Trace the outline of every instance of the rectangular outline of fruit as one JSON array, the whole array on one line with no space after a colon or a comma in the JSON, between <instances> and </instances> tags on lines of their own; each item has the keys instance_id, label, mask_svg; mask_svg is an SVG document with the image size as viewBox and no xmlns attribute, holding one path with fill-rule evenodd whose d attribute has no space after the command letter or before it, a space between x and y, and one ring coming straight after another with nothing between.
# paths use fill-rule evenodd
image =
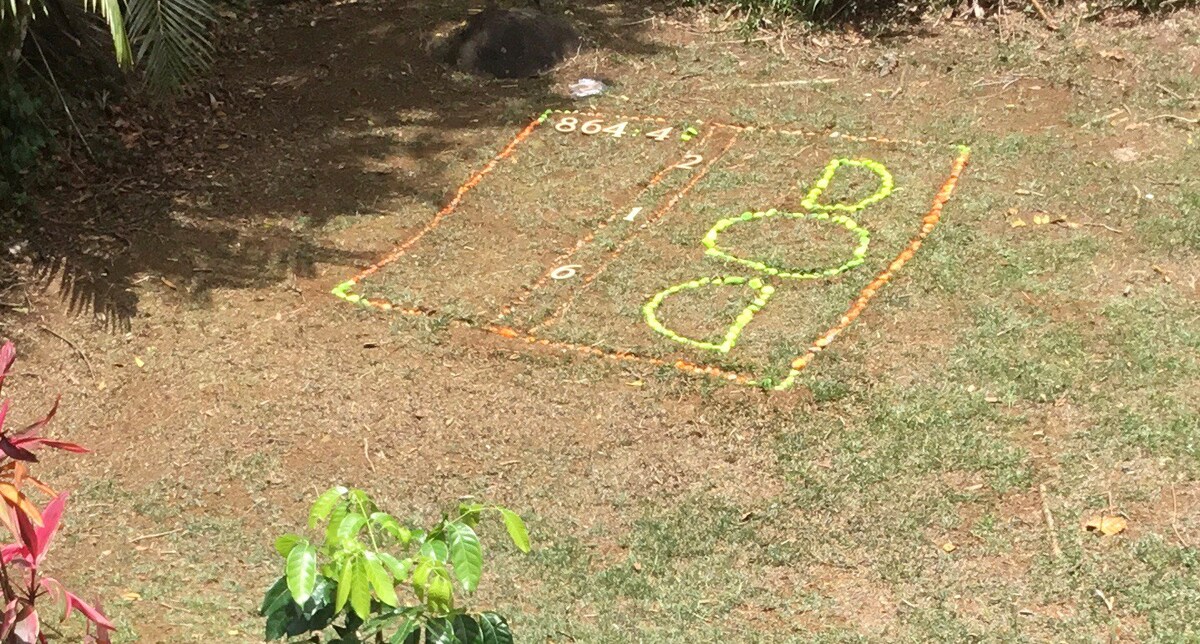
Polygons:
<instances>
[{"instance_id":1,"label":"rectangular outline of fruit","mask_svg":"<svg viewBox=\"0 0 1200 644\"><path fill-rule=\"evenodd\" d=\"M878 293L914 255L939 222L944 207L951 197L970 158L970 147L958 144L957 153L948 176L937 192L917 231L891 262L866 285L836 323L815 339L806 350L792 361L788 377L778 382L761 380L753 375L682 360L665 360L626 351L612 351L590 346L552 340L535 334L548 323L543 320L528 331L496 323L481 323L463 319L453 319L450 323L528 344L619 361L674 368L680 372L775 390L789 389L803 369L843 331L852 325ZM455 212L469 192L476 186L554 114L569 114L581 118L629 121L663 124L671 121L660 117L616 115L566 110L546 110L523 128L491 159L459 186L450 200L422 228L375 263L333 288L331 293L343 301L369 308L421 317L438 316L437 309L398 306L386 299L365 297L352 292L362 281L403 257L413 246ZM710 132L729 132L729 140L697 169L692 178L649 215L645 224L662 217L683 198L732 147L742 132L762 132L813 139L838 138L851 141L922 147L946 145L926 141L854 136L836 132L827 133L716 122L693 121L694 126L711 128ZM511 311L547 280L544 275L520 297L502 309L501 316ZM619 255L621 247L637 235L631 235L610 254L608 261L585 281L585 288ZM568 258L610 222L604 222L559 259ZM684 141L697 135L693 126L684 130ZM662 172L651 183L661 179ZM562 308L554 314L561 317Z\"/></svg>"}]
</instances>

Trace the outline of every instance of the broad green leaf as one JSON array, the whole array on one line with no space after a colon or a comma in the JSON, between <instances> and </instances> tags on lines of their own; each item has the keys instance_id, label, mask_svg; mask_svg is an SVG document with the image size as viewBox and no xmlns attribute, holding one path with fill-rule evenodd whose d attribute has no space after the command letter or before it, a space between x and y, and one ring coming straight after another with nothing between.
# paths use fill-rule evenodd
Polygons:
<instances>
[{"instance_id":1,"label":"broad green leaf","mask_svg":"<svg viewBox=\"0 0 1200 644\"><path fill-rule=\"evenodd\" d=\"M431 539L422 544L419 553L421 556L430 558L443 563L449 561L449 548L445 541L439 538L435 539Z\"/></svg>"},{"instance_id":2,"label":"broad green leaf","mask_svg":"<svg viewBox=\"0 0 1200 644\"><path fill-rule=\"evenodd\" d=\"M344 502L339 502L333 508L329 516L325 532L325 546L335 546L339 543L337 537L342 522L351 513L348 504Z\"/></svg>"},{"instance_id":3,"label":"broad green leaf","mask_svg":"<svg viewBox=\"0 0 1200 644\"><path fill-rule=\"evenodd\" d=\"M272 641L283 638L288 635L288 627L293 618L293 613L285 608L269 613L265 613L266 618L264 630L264 639L267 641Z\"/></svg>"},{"instance_id":4,"label":"broad green leaf","mask_svg":"<svg viewBox=\"0 0 1200 644\"><path fill-rule=\"evenodd\" d=\"M400 628L388 640L389 644L415 644L419 641L421 632L420 623L416 618L410 616L402 623Z\"/></svg>"},{"instance_id":5,"label":"broad green leaf","mask_svg":"<svg viewBox=\"0 0 1200 644\"><path fill-rule=\"evenodd\" d=\"M461 516L459 521L473 528L477 525L479 518L481 512L487 508L484 505L476 503L461 503L459 507L459 513Z\"/></svg>"},{"instance_id":6,"label":"broad green leaf","mask_svg":"<svg viewBox=\"0 0 1200 644\"><path fill-rule=\"evenodd\" d=\"M367 636L371 636L387 627L391 626L410 615L409 608L383 607L374 611L369 619L365 620L360 629L360 635Z\"/></svg>"},{"instance_id":7,"label":"broad green leaf","mask_svg":"<svg viewBox=\"0 0 1200 644\"><path fill-rule=\"evenodd\" d=\"M461 644L455 636L452 624L449 619L439 617L430 619L426 622L425 635L425 640L426 644Z\"/></svg>"},{"instance_id":8,"label":"broad green leaf","mask_svg":"<svg viewBox=\"0 0 1200 644\"><path fill-rule=\"evenodd\" d=\"M520 550L525 553L530 552L531 546L526 526L520 516L508 509L498 507L497 509L501 514L507 530L514 544Z\"/></svg>"},{"instance_id":9,"label":"broad green leaf","mask_svg":"<svg viewBox=\"0 0 1200 644\"><path fill-rule=\"evenodd\" d=\"M334 616L333 605L336 589L335 583L332 579L319 575L311 598L301 608L301 613L305 618L320 623L320 619L317 614L323 612L327 615L325 623L331 622Z\"/></svg>"},{"instance_id":10,"label":"broad green leaf","mask_svg":"<svg viewBox=\"0 0 1200 644\"><path fill-rule=\"evenodd\" d=\"M303 605L312 594L316 583L317 575L316 547L305 541L292 549L288 555L285 568L288 588L293 598L297 604Z\"/></svg>"},{"instance_id":11,"label":"broad green leaf","mask_svg":"<svg viewBox=\"0 0 1200 644\"><path fill-rule=\"evenodd\" d=\"M480 615L479 623L483 637L483 644L514 644L512 633L505 618L496 613L486 612Z\"/></svg>"},{"instance_id":12,"label":"broad green leaf","mask_svg":"<svg viewBox=\"0 0 1200 644\"><path fill-rule=\"evenodd\" d=\"M454 573L465 591L470 593L475 591L481 578L483 561L481 546L476 533L467 525L460 523L448 523L446 527L446 533L449 543L449 556L454 568Z\"/></svg>"},{"instance_id":13,"label":"broad green leaf","mask_svg":"<svg viewBox=\"0 0 1200 644\"><path fill-rule=\"evenodd\" d=\"M412 575L412 582L413 588L418 597L421 601L425 601L427 596L427 588L430 576L436 561L429 558L422 558L418 563Z\"/></svg>"},{"instance_id":14,"label":"broad green leaf","mask_svg":"<svg viewBox=\"0 0 1200 644\"><path fill-rule=\"evenodd\" d=\"M366 566L371 586L380 602L388 606L394 607L398 606L398 598L395 591L395 583L392 576L385 568L381 562L381 558L372 552L366 552L365 557Z\"/></svg>"},{"instance_id":15,"label":"broad green leaf","mask_svg":"<svg viewBox=\"0 0 1200 644\"><path fill-rule=\"evenodd\" d=\"M294 547L299 543L309 543L305 539L298 535L292 534L284 534L275 540L274 547L279 554L286 559Z\"/></svg>"},{"instance_id":16,"label":"broad green leaf","mask_svg":"<svg viewBox=\"0 0 1200 644\"><path fill-rule=\"evenodd\" d=\"M339 576L335 604L335 612L340 613L346 604L350 596L354 577L354 564L356 557L348 557L343 561Z\"/></svg>"},{"instance_id":17,"label":"broad green leaf","mask_svg":"<svg viewBox=\"0 0 1200 644\"><path fill-rule=\"evenodd\" d=\"M370 574L364 557L358 557L355 561L352 577L349 602L354 613L360 618L365 620L370 614L372 600Z\"/></svg>"},{"instance_id":18,"label":"broad green leaf","mask_svg":"<svg viewBox=\"0 0 1200 644\"><path fill-rule=\"evenodd\" d=\"M282 607L266 614L265 635L267 640L273 640L288 636L293 636L322 631L332 623L335 617L332 605L332 583L324 577L318 577L313 594L303 606L294 604L285 583L282 587L281 598ZM277 582L273 591L281 585Z\"/></svg>"},{"instance_id":19,"label":"broad green leaf","mask_svg":"<svg viewBox=\"0 0 1200 644\"><path fill-rule=\"evenodd\" d=\"M360 489L352 489L348 495L349 501L354 505L354 509L366 515L373 513L377 508L374 502L366 492Z\"/></svg>"},{"instance_id":20,"label":"broad green leaf","mask_svg":"<svg viewBox=\"0 0 1200 644\"><path fill-rule=\"evenodd\" d=\"M335 507L342 501L342 497L348 492L347 488L340 486L335 486L320 495L311 507L309 518L309 528L313 529L319 521L323 520L329 516Z\"/></svg>"},{"instance_id":21,"label":"broad green leaf","mask_svg":"<svg viewBox=\"0 0 1200 644\"><path fill-rule=\"evenodd\" d=\"M375 553L380 561L390 572L396 582L401 583L407 582L410 570L414 563L412 559L399 560L390 553Z\"/></svg>"},{"instance_id":22,"label":"broad green leaf","mask_svg":"<svg viewBox=\"0 0 1200 644\"><path fill-rule=\"evenodd\" d=\"M361 530L367 523L367 518L361 514L354 512L350 512L340 523L336 535L336 539L339 544L351 538L356 537Z\"/></svg>"},{"instance_id":23,"label":"broad green leaf","mask_svg":"<svg viewBox=\"0 0 1200 644\"><path fill-rule=\"evenodd\" d=\"M395 517L383 512L375 512L368 517L377 527L390 535L402 544L406 545L411 541L412 537L411 531L402 525Z\"/></svg>"},{"instance_id":24,"label":"broad green leaf","mask_svg":"<svg viewBox=\"0 0 1200 644\"><path fill-rule=\"evenodd\" d=\"M452 622L453 629L457 640L463 644L482 644L483 640L483 636L480 624L474 619L468 615L464 614L460 614L453 617Z\"/></svg>"},{"instance_id":25,"label":"broad green leaf","mask_svg":"<svg viewBox=\"0 0 1200 644\"><path fill-rule=\"evenodd\" d=\"M433 568L426 584L426 605L434 612L447 613L453 610L453 586L449 572L442 563L436 563Z\"/></svg>"},{"instance_id":26,"label":"broad green leaf","mask_svg":"<svg viewBox=\"0 0 1200 644\"><path fill-rule=\"evenodd\" d=\"M289 603L293 601L288 588L286 574L277 580L266 593L260 609L260 615L267 616L272 614L286 607Z\"/></svg>"},{"instance_id":27,"label":"broad green leaf","mask_svg":"<svg viewBox=\"0 0 1200 644\"><path fill-rule=\"evenodd\" d=\"M328 644L363 644L363 640L358 636L363 620L356 615L353 611L348 611L341 624L333 624L332 628L338 637L322 641Z\"/></svg>"}]
</instances>

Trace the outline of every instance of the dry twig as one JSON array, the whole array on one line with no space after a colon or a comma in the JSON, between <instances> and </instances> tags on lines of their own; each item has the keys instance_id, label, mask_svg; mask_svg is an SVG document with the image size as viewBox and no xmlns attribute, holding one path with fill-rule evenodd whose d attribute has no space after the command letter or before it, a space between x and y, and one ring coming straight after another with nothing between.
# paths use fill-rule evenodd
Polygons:
<instances>
[{"instance_id":1,"label":"dry twig","mask_svg":"<svg viewBox=\"0 0 1200 644\"><path fill-rule=\"evenodd\" d=\"M1062 551L1057 537L1055 525L1052 513L1049 507L1045 484L1040 484L1039 489L1041 497L1043 515L1051 543L1052 553L1056 559L1062 558Z\"/></svg>"},{"instance_id":2,"label":"dry twig","mask_svg":"<svg viewBox=\"0 0 1200 644\"><path fill-rule=\"evenodd\" d=\"M1117 234L1124 234L1124 231L1113 227L1103 223L1083 222L1078 222L1086 226L1100 227Z\"/></svg>"},{"instance_id":3,"label":"dry twig","mask_svg":"<svg viewBox=\"0 0 1200 644\"><path fill-rule=\"evenodd\" d=\"M1052 31L1058 31L1058 26L1054 20L1047 12L1039 0L1029 0L1037 12L1047 25L1048 28Z\"/></svg>"},{"instance_id":4,"label":"dry twig","mask_svg":"<svg viewBox=\"0 0 1200 644\"><path fill-rule=\"evenodd\" d=\"M1175 535L1183 547L1187 548L1191 548L1190 544L1183 536L1178 526L1178 505L1175 486L1173 483L1171 486L1171 492L1173 509L1172 518L1172 527Z\"/></svg>"},{"instance_id":5,"label":"dry twig","mask_svg":"<svg viewBox=\"0 0 1200 644\"><path fill-rule=\"evenodd\" d=\"M142 535L131 539L126 543L132 544L141 541L171 535L183 531L183 528L178 528L171 530L152 534Z\"/></svg>"},{"instance_id":6,"label":"dry twig","mask_svg":"<svg viewBox=\"0 0 1200 644\"><path fill-rule=\"evenodd\" d=\"M746 87L755 88L781 87L788 86L804 85L831 84L837 82L839 79L828 78L826 79L802 79L783 81L778 81L766 83L755 83L746 85Z\"/></svg>"},{"instance_id":7,"label":"dry twig","mask_svg":"<svg viewBox=\"0 0 1200 644\"><path fill-rule=\"evenodd\" d=\"M364 456L369 466L370 470L374 473L376 470L373 462L369 454L368 444L368 440L364 435L363 442Z\"/></svg>"},{"instance_id":8,"label":"dry twig","mask_svg":"<svg viewBox=\"0 0 1200 644\"><path fill-rule=\"evenodd\" d=\"M1190 124L1200 124L1200 119L1194 119L1172 114L1163 114L1157 116L1151 117L1147 120L1161 120L1165 119L1174 120Z\"/></svg>"},{"instance_id":9,"label":"dry twig","mask_svg":"<svg viewBox=\"0 0 1200 644\"><path fill-rule=\"evenodd\" d=\"M40 329L56 337L64 342L77 352L77 353L84 361L89 371L89 376L94 378L94 370L89 358L75 343L51 329L43 325L39 325L39 329Z\"/></svg>"}]
</instances>

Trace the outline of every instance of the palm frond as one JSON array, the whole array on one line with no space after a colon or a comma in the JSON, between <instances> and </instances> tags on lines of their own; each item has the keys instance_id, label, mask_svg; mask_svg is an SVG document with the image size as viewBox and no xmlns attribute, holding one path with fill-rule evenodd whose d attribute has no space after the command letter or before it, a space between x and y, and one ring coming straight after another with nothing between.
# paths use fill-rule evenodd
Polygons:
<instances>
[{"instance_id":1,"label":"palm frond","mask_svg":"<svg viewBox=\"0 0 1200 644\"><path fill-rule=\"evenodd\" d=\"M210 0L129 0L127 6L131 39L136 48L135 60L145 71L147 82L152 88L173 89L206 69L212 61L212 48L209 31L214 19Z\"/></svg>"},{"instance_id":2,"label":"palm frond","mask_svg":"<svg viewBox=\"0 0 1200 644\"><path fill-rule=\"evenodd\" d=\"M5 28L4 22L13 20L27 12L31 15L35 13L38 8L39 0L0 0L0 29Z\"/></svg>"},{"instance_id":3,"label":"palm frond","mask_svg":"<svg viewBox=\"0 0 1200 644\"><path fill-rule=\"evenodd\" d=\"M117 61L122 66L132 65L133 59L126 30L124 17L121 10L120 0L83 0L85 6L90 10L98 12L109 25Z\"/></svg>"}]
</instances>

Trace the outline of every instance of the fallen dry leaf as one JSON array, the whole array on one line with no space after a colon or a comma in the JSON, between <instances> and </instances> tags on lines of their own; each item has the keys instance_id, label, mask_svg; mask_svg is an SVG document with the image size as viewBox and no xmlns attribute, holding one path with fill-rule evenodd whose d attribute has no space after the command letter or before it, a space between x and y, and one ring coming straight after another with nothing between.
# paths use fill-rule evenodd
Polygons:
<instances>
[{"instance_id":1,"label":"fallen dry leaf","mask_svg":"<svg viewBox=\"0 0 1200 644\"><path fill-rule=\"evenodd\" d=\"M957 549L957 547L954 543L950 542L945 542L941 547L942 550L947 553L951 553Z\"/></svg>"},{"instance_id":2,"label":"fallen dry leaf","mask_svg":"<svg viewBox=\"0 0 1200 644\"><path fill-rule=\"evenodd\" d=\"M1049 224L1051 219L1049 215L1043 214L1033 215L1033 223L1036 225L1044 225Z\"/></svg>"},{"instance_id":3,"label":"fallen dry leaf","mask_svg":"<svg viewBox=\"0 0 1200 644\"><path fill-rule=\"evenodd\" d=\"M1122 61L1126 59L1126 54L1120 50L1112 49L1114 50L1101 50L1099 53L1102 58L1118 61Z\"/></svg>"},{"instance_id":4,"label":"fallen dry leaf","mask_svg":"<svg viewBox=\"0 0 1200 644\"><path fill-rule=\"evenodd\" d=\"M137 367L142 368L145 366L145 362L139 357L135 356L135 363Z\"/></svg>"},{"instance_id":5,"label":"fallen dry leaf","mask_svg":"<svg viewBox=\"0 0 1200 644\"><path fill-rule=\"evenodd\" d=\"M1028 225L1023 219L1017 219L1010 222L1010 226L1014 228L1020 227L1024 227Z\"/></svg>"},{"instance_id":6,"label":"fallen dry leaf","mask_svg":"<svg viewBox=\"0 0 1200 644\"><path fill-rule=\"evenodd\" d=\"M121 598L130 601L138 601L142 599L142 597L139 593L132 591L128 591L121 594Z\"/></svg>"},{"instance_id":7,"label":"fallen dry leaf","mask_svg":"<svg viewBox=\"0 0 1200 644\"><path fill-rule=\"evenodd\" d=\"M1098 515L1090 518L1084 525L1085 529L1092 532L1098 532L1105 536L1112 536L1123 532L1127 527L1127 521L1123 517L1107 515Z\"/></svg>"},{"instance_id":8,"label":"fallen dry leaf","mask_svg":"<svg viewBox=\"0 0 1200 644\"><path fill-rule=\"evenodd\" d=\"M1141 156L1138 151L1130 147L1121 147L1111 151L1111 155L1117 162L1127 163L1135 161Z\"/></svg>"}]
</instances>

